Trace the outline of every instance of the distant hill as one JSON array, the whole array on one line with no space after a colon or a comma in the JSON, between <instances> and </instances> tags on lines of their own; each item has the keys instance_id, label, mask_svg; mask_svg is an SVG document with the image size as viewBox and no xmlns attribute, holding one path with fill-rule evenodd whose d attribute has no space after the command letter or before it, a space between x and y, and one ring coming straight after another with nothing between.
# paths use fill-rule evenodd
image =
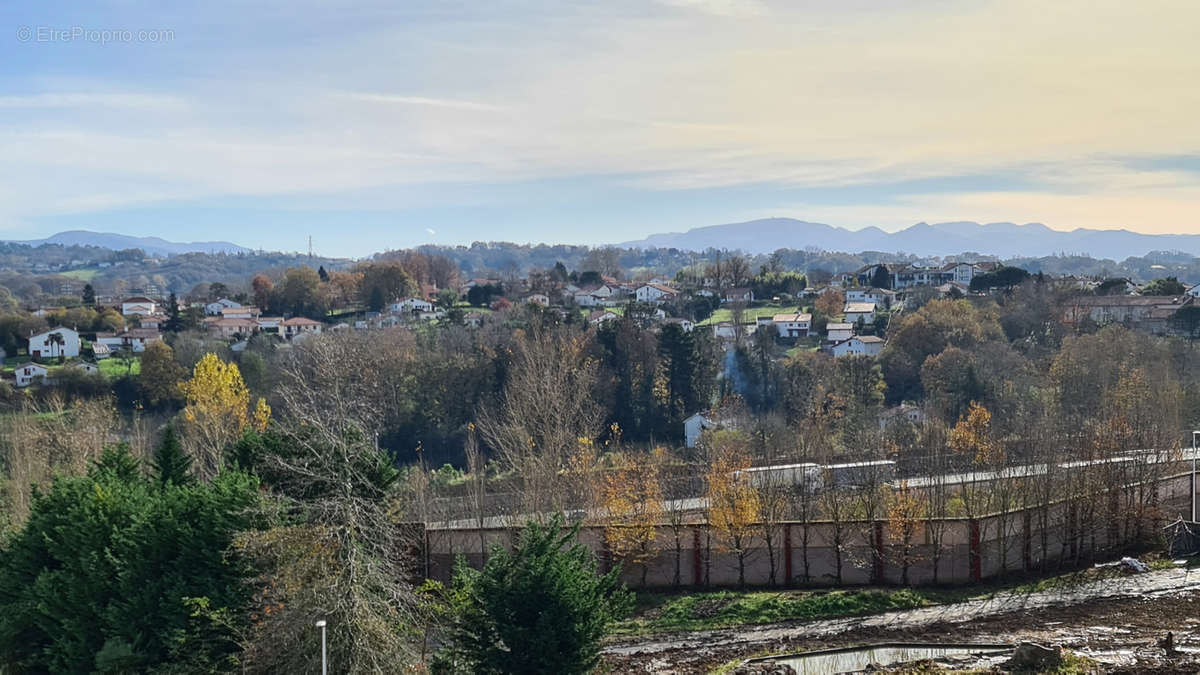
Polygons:
<instances>
[{"instance_id":1,"label":"distant hill","mask_svg":"<svg viewBox=\"0 0 1200 675\"><path fill-rule=\"evenodd\" d=\"M158 256L200 252L205 253L249 253L250 249L226 241L204 242L171 242L158 237L137 237L113 233L100 233L82 230L59 232L45 239L19 241L11 240L15 243L37 246L45 244L58 244L66 246L93 246L115 250L138 248L150 255Z\"/></svg>"},{"instance_id":2,"label":"distant hill","mask_svg":"<svg viewBox=\"0 0 1200 675\"><path fill-rule=\"evenodd\" d=\"M856 230L787 218L771 218L745 222L696 228L680 233L654 234L642 240L622 243L616 246L638 248L661 247L701 251L710 247L742 250L749 253L768 253L780 248L802 249L813 247L825 250L851 252L867 251L900 252L922 256L942 256L973 252L1006 258L1047 256L1064 253L1119 260L1153 251L1179 251L1200 256L1200 235L1171 234L1153 235L1121 230L1095 230L1082 228L1069 231L1054 230L1042 224L952 222L935 224L919 223L891 234L875 227Z\"/></svg>"}]
</instances>

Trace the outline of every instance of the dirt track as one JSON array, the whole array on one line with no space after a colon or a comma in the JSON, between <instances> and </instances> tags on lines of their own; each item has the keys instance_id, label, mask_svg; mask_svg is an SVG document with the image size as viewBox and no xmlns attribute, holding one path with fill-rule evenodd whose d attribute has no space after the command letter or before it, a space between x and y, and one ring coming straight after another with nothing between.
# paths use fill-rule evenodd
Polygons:
<instances>
[{"instance_id":1,"label":"dirt track","mask_svg":"<svg viewBox=\"0 0 1200 675\"><path fill-rule=\"evenodd\" d=\"M1117 667L1121 664L1144 671L1145 661L1137 661L1138 652L1153 648L1154 641L1169 630L1174 631L1178 645L1200 647L1200 570L1172 569L1139 575L1116 577L1063 589L1033 593L1003 593L983 600L862 617L644 637L613 643L605 649L606 662L617 672L704 672L718 664L771 651L800 650L887 641L1017 642L1023 640L1040 641L1100 655Z\"/></svg>"}]
</instances>

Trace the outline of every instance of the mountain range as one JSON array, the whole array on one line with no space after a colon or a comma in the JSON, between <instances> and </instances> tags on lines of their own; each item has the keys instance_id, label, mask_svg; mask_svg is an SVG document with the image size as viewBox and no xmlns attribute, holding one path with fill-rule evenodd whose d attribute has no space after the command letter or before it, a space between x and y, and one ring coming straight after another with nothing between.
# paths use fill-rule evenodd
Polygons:
<instances>
[{"instance_id":1,"label":"mountain range","mask_svg":"<svg viewBox=\"0 0 1200 675\"><path fill-rule=\"evenodd\" d=\"M768 253L780 248L803 249L813 247L830 251L852 252L875 251L912 254L920 256L944 256L970 252L997 256L1001 258L1049 256L1064 253L1119 260L1156 251L1180 251L1200 257L1200 235L1176 234L1153 235L1123 230L1100 230L1080 228L1069 231L1054 230L1041 223L1017 224L1005 222L982 224L974 222L918 223L897 232L886 232L874 226L856 230L788 218L770 218L738 223L700 227L680 233L653 234L642 240L622 243L616 246L631 248L665 247L699 251L709 248L738 249L751 254Z\"/></svg>"},{"instance_id":2,"label":"mountain range","mask_svg":"<svg viewBox=\"0 0 1200 675\"><path fill-rule=\"evenodd\" d=\"M46 239L18 241L14 240L10 242L35 246L46 244L57 244L65 246L93 246L115 250L136 248L141 249L149 255L159 256L198 252L207 253L231 253L252 252L250 249L225 241L203 242L171 242L158 237L137 237L113 233L100 233L82 230L59 232Z\"/></svg>"}]
</instances>

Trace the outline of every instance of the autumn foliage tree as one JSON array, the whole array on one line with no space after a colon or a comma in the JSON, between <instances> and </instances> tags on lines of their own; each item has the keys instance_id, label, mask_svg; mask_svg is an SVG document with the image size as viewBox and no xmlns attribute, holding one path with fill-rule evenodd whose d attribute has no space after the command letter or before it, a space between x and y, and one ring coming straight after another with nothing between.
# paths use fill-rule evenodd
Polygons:
<instances>
[{"instance_id":1,"label":"autumn foliage tree","mask_svg":"<svg viewBox=\"0 0 1200 675\"><path fill-rule=\"evenodd\" d=\"M195 366L191 379L178 384L187 402L182 415L195 457L198 461L197 473L203 477L210 477L220 470L225 449L249 427L264 430L270 418L270 408L261 397L251 409L250 395L236 364L223 362L213 353L204 356Z\"/></svg>"},{"instance_id":2,"label":"autumn foliage tree","mask_svg":"<svg viewBox=\"0 0 1200 675\"><path fill-rule=\"evenodd\" d=\"M654 557L656 552L654 545L663 516L663 497L659 477L659 466L646 458L634 458L625 461L621 467L606 473L602 490L602 501L605 514L605 538L610 549L617 558L641 566L641 585L645 588L648 564Z\"/></svg>"},{"instance_id":3,"label":"autumn foliage tree","mask_svg":"<svg viewBox=\"0 0 1200 675\"><path fill-rule=\"evenodd\" d=\"M739 586L745 585L745 566L754 533L759 524L760 504L758 492L740 472L752 466L749 457L737 439L718 436L707 476L708 519L711 528L716 532L719 545L723 550L734 553L737 559Z\"/></svg>"}]
</instances>

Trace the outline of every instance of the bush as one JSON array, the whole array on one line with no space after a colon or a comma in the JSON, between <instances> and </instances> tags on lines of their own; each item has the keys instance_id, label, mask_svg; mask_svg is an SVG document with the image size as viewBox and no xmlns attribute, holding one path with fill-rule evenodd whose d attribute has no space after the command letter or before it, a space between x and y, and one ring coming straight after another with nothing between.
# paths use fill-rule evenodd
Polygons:
<instances>
[{"instance_id":1,"label":"bush","mask_svg":"<svg viewBox=\"0 0 1200 675\"><path fill-rule=\"evenodd\" d=\"M587 673L594 669L600 658L600 641L612 623L626 615L632 607L633 597L619 582L619 569L598 576L594 555L577 541L578 525L564 533L562 517L558 515L545 526L529 523L511 552L494 546L482 571L471 570L461 558L454 574L453 598L455 621L449 659L456 667L478 673Z\"/></svg>"}]
</instances>

